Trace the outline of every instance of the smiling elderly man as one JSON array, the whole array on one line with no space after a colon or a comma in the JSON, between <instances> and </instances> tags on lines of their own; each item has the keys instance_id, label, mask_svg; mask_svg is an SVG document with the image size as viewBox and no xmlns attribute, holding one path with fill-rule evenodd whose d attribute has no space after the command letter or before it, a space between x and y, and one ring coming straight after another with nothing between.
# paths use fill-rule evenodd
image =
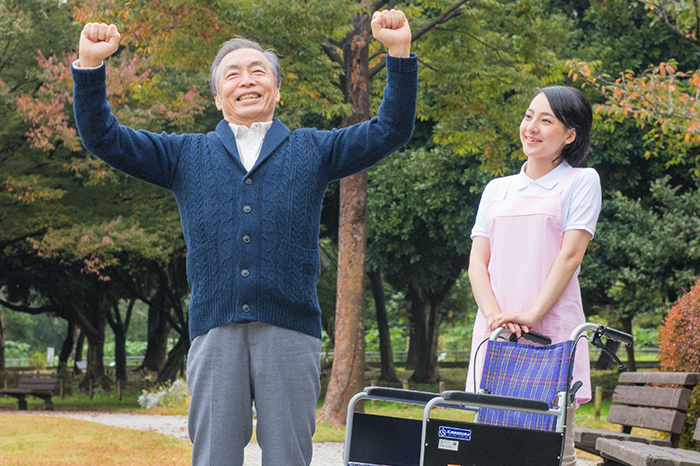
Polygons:
<instances>
[{"instance_id":1,"label":"smiling elderly man","mask_svg":"<svg viewBox=\"0 0 700 466\"><path fill-rule=\"evenodd\" d=\"M316 404L320 390L321 315L315 287L320 271L318 238L322 200L328 183L368 168L405 144L411 136L415 117L417 86L417 58L410 52L411 30L402 12L393 10L375 14L372 21L373 36L387 46L387 84L377 118L332 132L306 128L291 132L278 120L273 118L276 103L280 100L280 72L277 56L252 42L237 38L224 43L211 68L210 83L216 104L225 119L209 134L156 134L119 125L107 101L104 59L117 50L120 38L116 26L93 23L84 26L79 45L79 60L73 64L75 118L85 147L112 166L132 176L173 191L179 207L187 250L187 274L191 292L189 308L189 330L192 343L186 368L191 397L189 425L194 465L242 465L244 448L252 436L252 402L257 412L256 436L262 452L264 466L302 466L311 463Z\"/></svg>"}]
</instances>

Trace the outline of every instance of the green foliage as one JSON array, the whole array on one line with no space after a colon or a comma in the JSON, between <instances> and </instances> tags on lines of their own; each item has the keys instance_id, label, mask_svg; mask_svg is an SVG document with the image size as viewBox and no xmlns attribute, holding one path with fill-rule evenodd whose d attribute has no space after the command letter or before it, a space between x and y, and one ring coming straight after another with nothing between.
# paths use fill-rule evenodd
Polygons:
<instances>
[{"instance_id":1,"label":"green foliage","mask_svg":"<svg viewBox=\"0 0 700 466\"><path fill-rule=\"evenodd\" d=\"M667 176L652 184L650 201L632 200L618 193L610 200L604 202L603 216L608 220L600 223L594 239L584 260L583 269L596 272L582 274L581 281L589 306L589 312L604 314L610 312L619 317L631 317L647 312L663 312L668 303L674 301L700 274L698 267L700 256L700 190L696 189L681 193L680 187L671 187Z\"/></svg>"},{"instance_id":2,"label":"green foliage","mask_svg":"<svg viewBox=\"0 0 700 466\"><path fill-rule=\"evenodd\" d=\"M633 332L634 344L636 348L657 348L659 344L658 332L656 328L644 328L636 326L633 328Z\"/></svg>"},{"instance_id":3,"label":"green foliage","mask_svg":"<svg viewBox=\"0 0 700 466\"><path fill-rule=\"evenodd\" d=\"M30 355L29 360L29 365L35 369L40 370L45 369L47 364L46 359L46 354L42 352L36 351Z\"/></svg>"},{"instance_id":4,"label":"green foliage","mask_svg":"<svg viewBox=\"0 0 700 466\"><path fill-rule=\"evenodd\" d=\"M30 344L26 343L17 342L9 340L6 340L5 343L6 344L5 353L6 358L21 358L28 357L31 346Z\"/></svg>"},{"instance_id":5,"label":"green foliage","mask_svg":"<svg viewBox=\"0 0 700 466\"><path fill-rule=\"evenodd\" d=\"M476 158L490 173L503 174L514 168L511 158L522 160L523 156L519 149L518 126L522 115L537 88L560 82L565 78L564 63L560 57L576 32L572 22L554 9L549 8L547 2L533 0L478 3L468 8L447 26L439 28L415 46L425 63L420 72L421 92L418 111L419 118L432 119L436 124L434 139L436 143L445 145L457 154Z\"/></svg>"},{"instance_id":6,"label":"green foliage","mask_svg":"<svg viewBox=\"0 0 700 466\"><path fill-rule=\"evenodd\" d=\"M429 151L425 149L407 150L393 155L372 170L368 190L368 219L370 260L381 267L390 283L401 291L406 284L437 292L442 289L446 282L455 280L465 265L470 245L468 237L474 213L473 206L478 195L470 190L471 178L477 173L467 160L446 149L438 147Z\"/></svg>"},{"instance_id":7,"label":"green foliage","mask_svg":"<svg viewBox=\"0 0 700 466\"><path fill-rule=\"evenodd\" d=\"M365 331L365 351L372 351L374 352L379 351L379 333L377 327L373 327ZM398 349L405 348L406 342L406 328L390 327L390 337L393 347Z\"/></svg>"}]
</instances>

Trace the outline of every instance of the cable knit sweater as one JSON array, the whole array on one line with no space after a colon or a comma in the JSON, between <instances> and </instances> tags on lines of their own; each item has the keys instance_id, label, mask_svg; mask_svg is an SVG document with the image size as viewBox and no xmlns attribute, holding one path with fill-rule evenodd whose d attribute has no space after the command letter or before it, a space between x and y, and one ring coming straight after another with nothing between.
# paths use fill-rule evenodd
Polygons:
<instances>
[{"instance_id":1,"label":"cable knit sweater","mask_svg":"<svg viewBox=\"0 0 700 466\"><path fill-rule=\"evenodd\" d=\"M256 165L247 173L239 158L235 138L227 122L221 121L214 132L206 134L157 134L121 126L112 114L107 100L105 66L95 69L73 69L75 118L84 146L111 166L134 177L173 191L179 207L187 251L187 275L191 293L189 309L189 331L191 339L215 327L232 322L240 323L257 321L321 337L321 314L316 291L316 283L320 273L318 241L321 207L325 190L330 182L366 169L402 146L410 139L414 125L417 93L417 57L406 58L387 57L387 83L378 116L368 121L344 129L328 131L306 128L291 132L276 118L267 133Z\"/></svg>"}]
</instances>

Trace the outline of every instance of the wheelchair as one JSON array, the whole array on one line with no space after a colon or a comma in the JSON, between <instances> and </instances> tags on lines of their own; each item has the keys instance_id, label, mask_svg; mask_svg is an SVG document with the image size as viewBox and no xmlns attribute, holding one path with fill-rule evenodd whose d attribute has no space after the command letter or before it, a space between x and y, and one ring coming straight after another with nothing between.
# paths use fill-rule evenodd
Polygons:
<instances>
[{"instance_id":1,"label":"wheelchair","mask_svg":"<svg viewBox=\"0 0 700 466\"><path fill-rule=\"evenodd\" d=\"M619 360L601 341L602 336L631 346L633 340L631 335L595 323L585 323L573 330L568 340L553 345L548 337L531 332L522 335L533 343L521 343L513 333L505 340L506 329L497 329L481 344L487 344L479 392L448 390L440 394L382 387L367 387L350 401L348 409L343 465L351 466L560 466L563 452L567 409L574 405L576 392L583 383L571 381L575 349L579 340L583 339L606 352L622 366ZM423 420L374 415L355 411L357 403L368 399L423 406ZM440 419L433 416L436 408L457 409L473 412L473 422Z\"/></svg>"}]
</instances>

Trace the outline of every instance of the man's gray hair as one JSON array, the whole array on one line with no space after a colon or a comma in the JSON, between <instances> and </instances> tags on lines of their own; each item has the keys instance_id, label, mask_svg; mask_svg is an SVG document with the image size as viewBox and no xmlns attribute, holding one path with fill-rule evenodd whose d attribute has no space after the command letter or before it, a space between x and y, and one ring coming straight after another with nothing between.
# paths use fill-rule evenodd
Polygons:
<instances>
[{"instance_id":1,"label":"man's gray hair","mask_svg":"<svg viewBox=\"0 0 700 466\"><path fill-rule=\"evenodd\" d=\"M281 84L281 71L278 58L272 49L264 50L258 43L248 40L240 38L234 38L224 43L221 47L211 67L210 74L210 88L212 95L218 93L217 78L219 65L225 56L236 50L247 48L259 51L268 59L274 74L276 85L278 88Z\"/></svg>"}]
</instances>

